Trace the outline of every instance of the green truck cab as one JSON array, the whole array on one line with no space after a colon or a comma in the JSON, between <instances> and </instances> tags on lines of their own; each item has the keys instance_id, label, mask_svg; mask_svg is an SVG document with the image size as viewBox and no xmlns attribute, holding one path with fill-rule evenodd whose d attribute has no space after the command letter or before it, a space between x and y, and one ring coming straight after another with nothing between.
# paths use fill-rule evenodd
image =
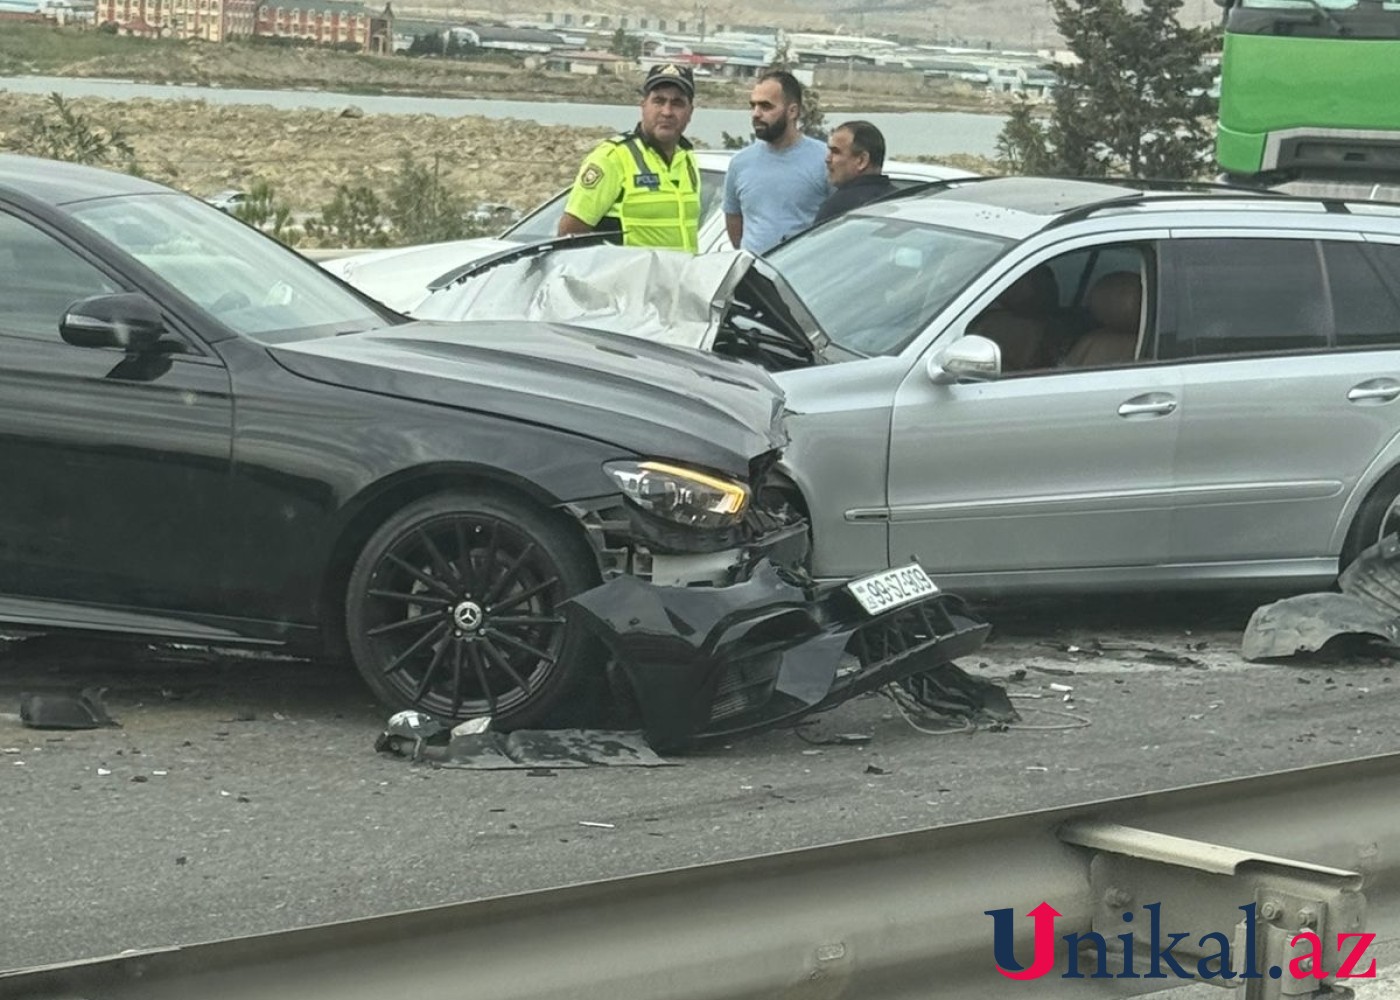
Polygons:
<instances>
[{"instance_id":1,"label":"green truck cab","mask_svg":"<svg viewBox=\"0 0 1400 1000\"><path fill-rule=\"evenodd\" d=\"M1225 7L1217 150L1218 166L1232 182L1293 189L1311 188L1298 193L1323 194L1317 187L1343 187L1347 196L1369 196L1356 189L1400 186L1400 0L1216 0Z\"/></svg>"}]
</instances>

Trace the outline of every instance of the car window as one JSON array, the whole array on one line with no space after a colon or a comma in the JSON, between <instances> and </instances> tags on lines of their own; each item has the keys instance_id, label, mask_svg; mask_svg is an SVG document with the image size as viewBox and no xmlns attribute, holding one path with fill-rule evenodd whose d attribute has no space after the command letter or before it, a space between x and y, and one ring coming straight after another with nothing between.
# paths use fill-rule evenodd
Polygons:
<instances>
[{"instance_id":1,"label":"car window","mask_svg":"<svg viewBox=\"0 0 1400 1000\"><path fill-rule=\"evenodd\" d=\"M557 235L559 221L562 216L569 192L568 188L542 205L504 233L504 237L514 241L529 243L551 238Z\"/></svg>"},{"instance_id":2,"label":"car window","mask_svg":"<svg viewBox=\"0 0 1400 1000\"><path fill-rule=\"evenodd\" d=\"M372 329L387 325L383 316L312 263L228 215L198 201L173 194L127 196L98 199L73 206L70 211L79 220L126 252L234 331L273 342Z\"/></svg>"},{"instance_id":3,"label":"car window","mask_svg":"<svg viewBox=\"0 0 1400 1000\"><path fill-rule=\"evenodd\" d=\"M121 291L117 284L88 262L46 233L12 215L0 213L0 334L60 341L59 324L64 313L73 303L85 297Z\"/></svg>"},{"instance_id":4,"label":"car window","mask_svg":"<svg viewBox=\"0 0 1400 1000\"><path fill-rule=\"evenodd\" d=\"M513 241L529 243L552 238L557 235L559 221L563 214L569 193L566 189L508 230L503 236ZM718 204L724 181L724 171L701 170L701 226Z\"/></svg>"},{"instance_id":5,"label":"car window","mask_svg":"<svg viewBox=\"0 0 1400 1000\"><path fill-rule=\"evenodd\" d=\"M1376 260L1388 250L1392 259L1400 248L1341 242L1323 242L1323 249L1333 310L1336 347L1393 347L1400 343L1400 305L1395 284L1385 280ZM1400 266L1399 260L1392 266Z\"/></svg>"},{"instance_id":6,"label":"car window","mask_svg":"<svg viewBox=\"0 0 1400 1000\"><path fill-rule=\"evenodd\" d=\"M837 345L866 355L898 353L943 308L1011 244L1007 240L984 234L954 230L878 216L848 215L836 219L770 251L767 255L825 332Z\"/></svg>"},{"instance_id":7,"label":"car window","mask_svg":"<svg viewBox=\"0 0 1400 1000\"><path fill-rule=\"evenodd\" d=\"M1312 240L1222 238L1217 239L1189 238L1164 242L1163 251L1166 273L1171 276L1170 293L1164 297L1164 308L1171 310L1163 318L1159 356L1165 359L1320 349L1328 346L1331 320L1319 246Z\"/></svg>"},{"instance_id":8,"label":"car window","mask_svg":"<svg viewBox=\"0 0 1400 1000\"><path fill-rule=\"evenodd\" d=\"M1150 356L1150 345L1144 337L1144 321L1151 316L1148 275L1151 257L1146 245L1117 244L1072 251L1018 273L968 325L965 332L990 339L1001 349L1001 369L1004 373L1041 372L1051 369L1120 366Z\"/></svg>"}]
</instances>

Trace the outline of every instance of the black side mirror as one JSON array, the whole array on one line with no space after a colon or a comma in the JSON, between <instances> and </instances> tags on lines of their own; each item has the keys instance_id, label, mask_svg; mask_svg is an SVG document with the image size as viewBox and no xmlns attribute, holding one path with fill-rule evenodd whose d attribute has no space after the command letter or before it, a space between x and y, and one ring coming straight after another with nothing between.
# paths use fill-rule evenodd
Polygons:
<instances>
[{"instance_id":1,"label":"black side mirror","mask_svg":"<svg viewBox=\"0 0 1400 1000\"><path fill-rule=\"evenodd\" d=\"M119 348L129 353L138 354L154 349L166 329L159 307L149 298L139 293L119 293L95 296L80 300L69 307L60 321L60 334L67 343L82 347Z\"/></svg>"}]
</instances>

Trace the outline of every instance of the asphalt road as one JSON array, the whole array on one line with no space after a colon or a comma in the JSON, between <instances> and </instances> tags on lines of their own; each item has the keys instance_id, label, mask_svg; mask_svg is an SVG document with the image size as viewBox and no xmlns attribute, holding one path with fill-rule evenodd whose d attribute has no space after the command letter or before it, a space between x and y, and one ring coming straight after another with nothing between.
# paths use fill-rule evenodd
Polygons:
<instances>
[{"instance_id":1,"label":"asphalt road","mask_svg":"<svg viewBox=\"0 0 1400 1000\"><path fill-rule=\"evenodd\" d=\"M880 695L853 702L797 731L776 732L683 758L677 767L558 770L549 775L435 769L373 752L385 716L347 670L222 655L37 639L0 643L0 828L6 832L0 891L6 910L0 970L65 961L137 948L210 940L819 844L1392 751L1400 747L1400 686L1392 661L1351 653L1284 665L1247 665L1236 656L1240 629L1258 598L1134 599L1053 602L990 609L1000 629L982 655L962 661L969 673L1006 679L1024 723L1007 731L923 733ZM122 728L60 733L24 729L17 720L19 691L89 686L108 685L107 703ZM869 735L863 746L824 743L849 732Z\"/></svg>"}]
</instances>

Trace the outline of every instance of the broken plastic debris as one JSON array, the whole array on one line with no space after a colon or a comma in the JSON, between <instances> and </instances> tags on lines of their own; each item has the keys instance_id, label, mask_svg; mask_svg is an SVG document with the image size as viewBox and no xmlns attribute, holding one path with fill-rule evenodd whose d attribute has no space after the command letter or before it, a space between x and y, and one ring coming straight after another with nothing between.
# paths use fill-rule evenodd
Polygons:
<instances>
[{"instance_id":1,"label":"broken plastic debris","mask_svg":"<svg viewBox=\"0 0 1400 1000\"><path fill-rule=\"evenodd\" d=\"M616 829L615 824L603 822L585 821L579 821L578 825L591 828Z\"/></svg>"},{"instance_id":2,"label":"broken plastic debris","mask_svg":"<svg viewBox=\"0 0 1400 1000\"><path fill-rule=\"evenodd\" d=\"M1051 691L1060 692L1071 692L1074 688L1072 686L1056 682L1053 682L1048 685Z\"/></svg>"},{"instance_id":3,"label":"broken plastic debris","mask_svg":"<svg viewBox=\"0 0 1400 1000\"><path fill-rule=\"evenodd\" d=\"M451 731L428 715L414 710L405 710L396 713L390 717L383 732L376 738L374 749L378 752L410 757L416 761L423 758L425 747L430 745L443 746L451 739Z\"/></svg>"},{"instance_id":4,"label":"broken plastic debris","mask_svg":"<svg viewBox=\"0 0 1400 1000\"><path fill-rule=\"evenodd\" d=\"M26 727L40 729L90 729L120 726L108 713L103 702L104 688L85 688L78 695L64 694L47 694L24 692L20 693L20 721Z\"/></svg>"},{"instance_id":5,"label":"broken plastic debris","mask_svg":"<svg viewBox=\"0 0 1400 1000\"><path fill-rule=\"evenodd\" d=\"M676 762L664 759L657 755L638 732L597 730L563 729L547 731L518 730L508 735L493 731L454 735L445 750L431 750L426 756L439 767L484 770L514 769L553 775L553 768L574 769L592 766L675 766Z\"/></svg>"},{"instance_id":6,"label":"broken plastic debris","mask_svg":"<svg viewBox=\"0 0 1400 1000\"><path fill-rule=\"evenodd\" d=\"M21 748L15 747L6 747L4 748L0 748L0 754L16 755L22 752Z\"/></svg>"},{"instance_id":7,"label":"broken plastic debris","mask_svg":"<svg viewBox=\"0 0 1400 1000\"><path fill-rule=\"evenodd\" d=\"M1026 768L1027 771L1038 772L1048 772L1049 768L1045 766L1033 765Z\"/></svg>"},{"instance_id":8,"label":"broken plastic debris","mask_svg":"<svg viewBox=\"0 0 1400 1000\"><path fill-rule=\"evenodd\" d=\"M100 767L96 769L96 773L100 776L107 776L111 774L111 770L104 768Z\"/></svg>"},{"instance_id":9,"label":"broken plastic debris","mask_svg":"<svg viewBox=\"0 0 1400 1000\"><path fill-rule=\"evenodd\" d=\"M475 735L486 732L490 727L492 720L492 716L481 716L464 721L453 728L450 735L455 738L460 736Z\"/></svg>"},{"instance_id":10,"label":"broken plastic debris","mask_svg":"<svg viewBox=\"0 0 1400 1000\"><path fill-rule=\"evenodd\" d=\"M155 770L151 773L156 776L164 776L168 775L168 771L164 770Z\"/></svg>"}]
</instances>

